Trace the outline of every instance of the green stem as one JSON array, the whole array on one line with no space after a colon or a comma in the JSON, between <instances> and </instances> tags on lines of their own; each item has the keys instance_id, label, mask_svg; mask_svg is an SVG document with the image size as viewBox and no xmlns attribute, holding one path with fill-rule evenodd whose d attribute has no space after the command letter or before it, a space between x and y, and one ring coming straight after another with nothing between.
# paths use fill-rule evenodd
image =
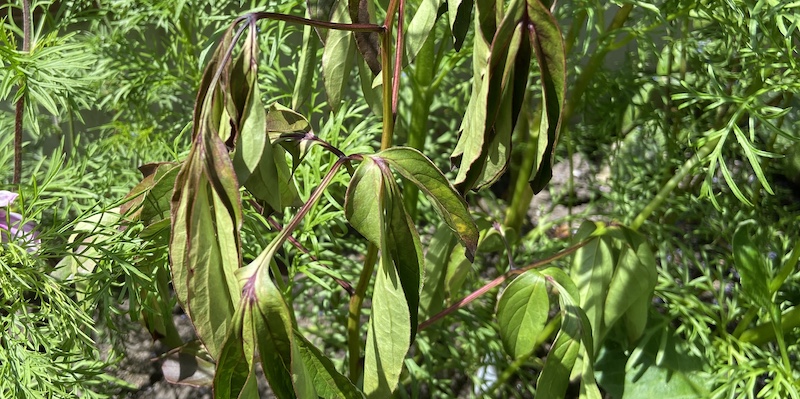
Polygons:
<instances>
[{"instance_id":1,"label":"green stem","mask_svg":"<svg viewBox=\"0 0 800 399\"><path fill-rule=\"evenodd\" d=\"M657 194L636 217L630 226L633 230L637 230L652 213L664 203L672 192L684 178L712 152L720 139L716 138L708 142L698 150L696 154L684 163L684 164L666 184L661 189Z\"/></svg>"},{"instance_id":2,"label":"green stem","mask_svg":"<svg viewBox=\"0 0 800 399\"><path fill-rule=\"evenodd\" d=\"M558 259L560 259L573 253L590 242L592 237L588 239L580 242L566 249L540 261L535 262L519 269L511 270L496 278L462 299L456 302L451 306L438 313L427 320L419 324L418 331L421 331L448 315L465 306L492 289L498 286L511 277L525 272L532 269L544 266Z\"/></svg>"},{"instance_id":3,"label":"green stem","mask_svg":"<svg viewBox=\"0 0 800 399\"><path fill-rule=\"evenodd\" d=\"M605 57L611 49L613 42L609 40L607 43L601 45L602 47L598 48L592 56L576 81L573 89L564 109L562 120L568 121L574 111L575 104L580 101L589 84L597 71L602 64ZM608 37L610 33L622 27L633 9L633 4L629 3L618 10L610 24L602 36Z\"/></svg>"},{"instance_id":4,"label":"green stem","mask_svg":"<svg viewBox=\"0 0 800 399\"><path fill-rule=\"evenodd\" d=\"M770 342L776 338L776 332L773 326L772 319L768 322L764 323L744 332L739 338L740 341L750 343L754 345L759 346ZM800 326L800 306L796 306L783 313L781 316L782 321L781 326L781 334L784 334Z\"/></svg>"},{"instance_id":5,"label":"green stem","mask_svg":"<svg viewBox=\"0 0 800 399\"><path fill-rule=\"evenodd\" d=\"M539 136L529 135L531 122L531 117L529 109L527 105L528 101L528 97L526 95L522 108L522 114L519 119L519 132L525 134L525 139L523 145L523 154L514 185L511 201L505 216L504 225L519 232L533 196L533 192L530 186L529 181L532 170L538 154L538 147L535 143ZM542 110L540 105L537 109L533 120L538 121L541 117ZM536 130L538 131L539 122L535 122Z\"/></svg>"},{"instance_id":6,"label":"green stem","mask_svg":"<svg viewBox=\"0 0 800 399\"><path fill-rule=\"evenodd\" d=\"M12 184L16 185L20 183L21 179L22 163L22 144L23 126L25 103L25 99L26 95L24 93L18 100L15 107L14 154L14 168ZM30 51L31 31L32 18L29 0L23 0L23 32L22 51L26 53ZM23 81L20 85L21 89L26 86Z\"/></svg>"},{"instance_id":7,"label":"green stem","mask_svg":"<svg viewBox=\"0 0 800 399\"><path fill-rule=\"evenodd\" d=\"M351 381L356 381L360 378L362 369L360 360L361 356L360 324L361 308L370 279L374 270L374 266L377 260L378 248L374 244L370 244L365 259L364 266L361 273L354 294L350 297L347 328L348 342L348 356L349 372Z\"/></svg>"},{"instance_id":8,"label":"green stem","mask_svg":"<svg viewBox=\"0 0 800 399\"><path fill-rule=\"evenodd\" d=\"M431 88L435 75L436 67L435 34L430 34L426 40L420 50L415 61L412 90L411 113L408 134L408 146L419 150L423 149L428 131L428 119L433 96ZM404 188L403 196L406 209L412 220L416 220L419 191L417 185L407 184Z\"/></svg>"}]
</instances>

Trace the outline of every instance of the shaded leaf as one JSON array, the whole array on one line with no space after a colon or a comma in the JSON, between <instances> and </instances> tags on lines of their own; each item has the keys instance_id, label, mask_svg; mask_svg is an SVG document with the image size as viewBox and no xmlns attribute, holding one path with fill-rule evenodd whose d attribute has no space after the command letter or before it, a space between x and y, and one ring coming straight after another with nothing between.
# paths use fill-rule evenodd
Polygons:
<instances>
[{"instance_id":1,"label":"shaded leaf","mask_svg":"<svg viewBox=\"0 0 800 399\"><path fill-rule=\"evenodd\" d=\"M380 60L380 38L377 32L353 32L357 48L360 53L374 75L378 75L382 68ZM364 24L374 23L374 11L370 0L348 0L348 9L350 18L353 23Z\"/></svg>"},{"instance_id":2,"label":"shaded leaf","mask_svg":"<svg viewBox=\"0 0 800 399\"><path fill-rule=\"evenodd\" d=\"M469 30L470 23L472 20L472 13L474 4L474 0L447 0L448 10L448 15L449 23L454 41L454 48L456 51L460 51Z\"/></svg>"},{"instance_id":3,"label":"shaded leaf","mask_svg":"<svg viewBox=\"0 0 800 399\"><path fill-rule=\"evenodd\" d=\"M734 259L737 271L740 275L741 283L743 291L748 298L755 304L764 308L768 308L772 306L772 296L769 289L770 276L766 264L759 251L753 239L758 236L755 230L757 226L754 221L748 221L740 224L734 234L732 243Z\"/></svg>"},{"instance_id":4,"label":"shaded leaf","mask_svg":"<svg viewBox=\"0 0 800 399\"><path fill-rule=\"evenodd\" d=\"M559 28L555 19L548 8L538 0L527 0L527 17L530 28L528 32L531 47L536 57L541 77L541 89L544 112L540 122L540 135L546 131L547 145L538 147L539 155L532 171L530 183L534 193L538 193L549 181L552 176L552 169L553 157L561 124L566 92L566 57L563 39Z\"/></svg>"},{"instance_id":5,"label":"shaded leaf","mask_svg":"<svg viewBox=\"0 0 800 399\"><path fill-rule=\"evenodd\" d=\"M430 240L427 250L425 254L424 271L425 280L420 296L419 316L421 320L426 320L443 309L446 299L445 280L447 267L457 243L457 238L450 229L444 227L444 225L440 225Z\"/></svg>"},{"instance_id":6,"label":"shaded leaf","mask_svg":"<svg viewBox=\"0 0 800 399\"><path fill-rule=\"evenodd\" d=\"M507 286L500 297L497 307L497 318L501 337L507 353L514 358L518 358L532 352L536 343L536 339L542 331L547 320L550 306L546 281L536 270L529 270L516 278Z\"/></svg>"},{"instance_id":7,"label":"shaded leaf","mask_svg":"<svg viewBox=\"0 0 800 399\"><path fill-rule=\"evenodd\" d=\"M251 317L250 309L246 306L238 306L233 322L223 345L217 361L213 384L215 398L229 399L234 398L251 398L258 395L254 372L254 366Z\"/></svg>"},{"instance_id":8,"label":"shaded leaf","mask_svg":"<svg viewBox=\"0 0 800 399\"><path fill-rule=\"evenodd\" d=\"M550 278L550 282L557 288L562 318L560 329L547 357L543 368L537 380L537 386L536 397L547 398L559 398L564 397L572 370L575 364L582 343L591 358L593 352L591 327L587 318L578 305L580 300L579 291L570 278L562 270L555 268L549 268L541 271L541 274Z\"/></svg>"}]
</instances>

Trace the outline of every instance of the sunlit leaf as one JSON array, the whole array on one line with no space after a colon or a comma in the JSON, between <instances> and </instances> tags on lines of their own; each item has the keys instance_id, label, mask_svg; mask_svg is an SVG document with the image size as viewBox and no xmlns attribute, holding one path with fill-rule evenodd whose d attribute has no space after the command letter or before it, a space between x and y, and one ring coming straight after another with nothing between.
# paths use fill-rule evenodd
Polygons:
<instances>
[{"instance_id":1,"label":"sunlit leaf","mask_svg":"<svg viewBox=\"0 0 800 399\"><path fill-rule=\"evenodd\" d=\"M218 357L240 294L234 272L241 264L240 254L239 231L241 224L241 206L235 174L225 146L215 134L202 130L196 137L188 158L177 176L172 201L172 239L170 245L171 266L175 291L181 303L192 319L199 337L214 358Z\"/></svg>"},{"instance_id":2,"label":"sunlit leaf","mask_svg":"<svg viewBox=\"0 0 800 399\"><path fill-rule=\"evenodd\" d=\"M537 271L531 270L515 278L506 288L500 297L497 307L497 319L501 337L507 353L514 358L518 358L532 352L536 343L536 339L542 331L547 320L550 306L546 281Z\"/></svg>"},{"instance_id":3,"label":"sunlit leaf","mask_svg":"<svg viewBox=\"0 0 800 399\"><path fill-rule=\"evenodd\" d=\"M297 109L305 105L310 99L315 76L318 66L317 62L318 55L318 51L320 44L319 39L311 26L304 26L303 43L300 51L299 63L297 69L297 78L294 85L292 96L292 108ZM314 104L308 104L310 109Z\"/></svg>"},{"instance_id":4,"label":"sunlit leaf","mask_svg":"<svg viewBox=\"0 0 800 399\"><path fill-rule=\"evenodd\" d=\"M415 59L423 45L430 35L434 33L434 27L438 17L438 11L442 0L422 0L419 6L413 14L412 20L408 23L405 35L405 48L407 56L406 62L411 63Z\"/></svg>"},{"instance_id":5,"label":"sunlit leaf","mask_svg":"<svg viewBox=\"0 0 800 399\"><path fill-rule=\"evenodd\" d=\"M355 48L353 36L350 32L338 30L330 30L327 35L322 58L322 70L324 81L324 85L328 98L328 103L334 110L338 109L342 99L342 94L349 81L352 70ZM349 23L350 19L348 14L346 1L340 1L334 11L332 21L344 23Z\"/></svg>"},{"instance_id":6,"label":"sunlit leaf","mask_svg":"<svg viewBox=\"0 0 800 399\"><path fill-rule=\"evenodd\" d=\"M436 166L426 157L416 149L405 147L396 147L379 152L379 156L384 159L399 173L414 184L427 195L434 204L436 210L452 230L457 233L461 241L467 249L468 256L472 261L476 250L479 233L476 225L464 200Z\"/></svg>"},{"instance_id":7,"label":"sunlit leaf","mask_svg":"<svg viewBox=\"0 0 800 399\"><path fill-rule=\"evenodd\" d=\"M365 396L355 387L351 381L337 371L331 361L324 355L312 344L301 335L295 331L295 341L297 345L300 357L305 366L308 371L309 378L313 383L316 392L321 398L328 399L360 399Z\"/></svg>"},{"instance_id":8,"label":"sunlit leaf","mask_svg":"<svg viewBox=\"0 0 800 399\"><path fill-rule=\"evenodd\" d=\"M377 276L375 281L371 315L368 328L365 352L364 377L364 390L368 398L382 399L390 397L398 382L403 366L403 362L410 345L411 317L400 279L396 270L390 259L386 256L382 256L377 272Z\"/></svg>"}]
</instances>

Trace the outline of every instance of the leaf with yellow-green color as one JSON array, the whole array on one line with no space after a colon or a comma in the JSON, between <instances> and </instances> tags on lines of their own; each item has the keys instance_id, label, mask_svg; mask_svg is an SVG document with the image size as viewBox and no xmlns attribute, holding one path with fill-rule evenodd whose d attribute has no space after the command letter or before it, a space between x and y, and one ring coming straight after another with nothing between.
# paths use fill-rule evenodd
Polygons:
<instances>
[{"instance_id":1,"label":"leaf with yellow-green color","mask_svg":"<svg viewBox=\"0 0 800 399\"><path fill-rule=\"evenodd\" d=\"M458 236L461 242L465 245L469 259L473 261L477 245L479 233L465 201L431 160L417 150L409 147L396 147L379 152L378 156L385 160L395 171L414 184L427 195L434 205L435 209L445 222Z\"/></svg>"}]
</instances>

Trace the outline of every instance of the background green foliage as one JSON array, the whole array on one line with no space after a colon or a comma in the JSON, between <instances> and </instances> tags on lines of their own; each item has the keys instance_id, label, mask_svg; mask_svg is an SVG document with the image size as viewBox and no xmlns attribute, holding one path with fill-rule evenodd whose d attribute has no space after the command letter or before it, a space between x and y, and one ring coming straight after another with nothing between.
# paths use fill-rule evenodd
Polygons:
<instances>
[{"instance_id":1,"label":"background green foliage","mask_svg":"<svg viewBox=\"0 0 800 399\"><path fill-rule=\"evenodd\" d=\"M680 394L689 397L799 397L798 325L798 184L798 46L800 42L800 4L780 1L663 1L645 2L558 2L554 12L565 39L569 80L557 162L580 152L591 164L591 220L624 223L641 233L617 242L612 233L594 242L609 247L608 270L617 270L620 253L644 236L658 264L654 298L643 311L648 317L639 339L628 324L597 328L604 318L587 310L594 331L595 377L604 393L618 399ZM0 166L2 188L22 193L15 210L39 225L43 246L35 255L5 242L0 253L1 320L5 332L0 344L0 397L98 397L118 395L130 386L108 374L119 355L115 316L122 313L175 340L171 317L175 299L166 285L168 274L166 232L148 237L139 223L123 230L100 223L141 179L136 167L150 162L183 160L189 149L193 109L203 70L231 19L255 8L303 16L304 2L275 3L194 1L34 2L34 43L30 54L21 53L20 5L0 5ZM496 288L419 333L405 361L397 397L533 397L547 353L557 341L559 318L538 323L534 349L520 352L503 329L508 319L501 310L527 278L537 282L541 275L525 274L502 290ZM276 266L292 285L289 295L301 332L343 373L346 366L348 294L333 278L356 284L368 246L344 220L348 175L339 172L293 234L301 250L287 245L275 253ZM549 256L576 242L563 239L562 232L577 234L583 215L570 213L563 219L527 217L531 194L523 173L533 137L515 131L509 171L489 189L466 195L482 233L475 262L470 264L454 241L442 246L449 273L437 300L444 304L464 297L497 276ZM446 15L435 24L431 43L420 43L418 59L403 72L395 141L419 148L453 181L450 159L470 94L474 31L467 35L460 51L455 53ZM341 104L329 104L322 72L312 67L310 94L298 108L309 120L316 136L347 154L375 153L380 132L379 102L362 91L365 64L357 66L342 81ZM258 88L264 103L294 104L304 28L279 21L260 24ZM294 215L294 210L265 217L245 193L241 246L244 265L254 260ZM293 171L300 200L306 202L338 157L314 146ZM441 219L424 195L411 206L428 261L446 238L436 237ZM14 104L21 95L26 97L23 185L11 187ZM552 264L569 272L583 294L588 290L579 277L583 252ZM542 91L534 82L527 92L531 111L524 123L535 124ZM529 309L535 314L554 313L560 298L549 292L549 306ZM64 258L80 272L64 280ZM325 63L325 48L305 48ZM577 204L569 190L561 199L571 208ZM409 0L409 17L424 3ZM91 257L91 270L80 269Z\"/></svg>"}]
</instances>

